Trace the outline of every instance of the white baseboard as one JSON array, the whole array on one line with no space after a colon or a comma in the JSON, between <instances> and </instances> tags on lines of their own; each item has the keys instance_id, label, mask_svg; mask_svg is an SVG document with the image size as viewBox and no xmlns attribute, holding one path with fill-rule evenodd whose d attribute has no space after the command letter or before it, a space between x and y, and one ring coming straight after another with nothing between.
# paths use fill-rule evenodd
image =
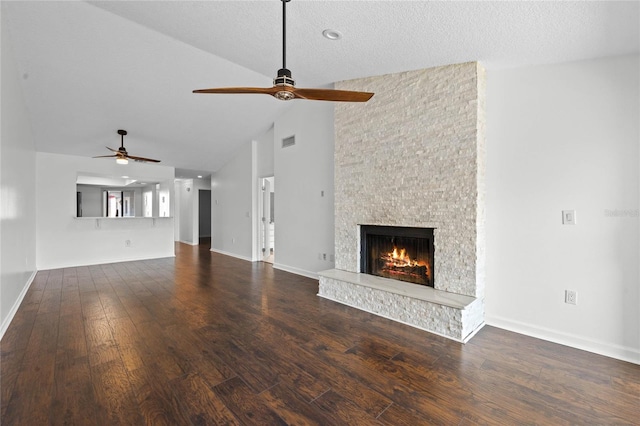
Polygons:
<instances>
[{"instance_id":1,"label":"white baseboard","mask_svg":"<svg viewBox=\"0 0 640 426\"><path fill-rule=\"evenodd\" d=\"M248 257L225 251L217 249L211 248L210 251L213 252L224 255L232 257L251 262L254 261L249 257Z\"/></svg>"},{"instance_id":2,"label":"white baseboard","mask_svg":"<svg viewBox=\"0 0 640 426\"><path fill-rule=\"evenodd\" d=\"M198 243L196 243L188 241L178 240L179 243L188 244L186 245L196 246L200 244Z\"/></svg>"},{"instance_id":3,"label":"white baseboard","mask_svg":"<svg viewBox=\"0 0 640 426\"><path fill-rule=\"evenodd\" d=\"M317 280L319 279L317 273L285 265L274 263L273 268L298 275ZM225 251L212 248L209 251L236 258L250 262L256 262L260 260L254 259L248 257Z\"/></svg>"},{"instance_id":4,"label":"white baseboard","mask_svg":"<svg viewBox=\"0 0 640 426\"><path fill-rule=\"evenodd\" d=\"M141 261L174 257L175 257L175 253L168 254L162 255L160 254L152 256L144 256L132 258L120 258L118 257L109 259L95 260L84 262L63 263L50 265L37 265L38 270L47 270L67 268L79 267L110 264L117 263Z\"/></svg>"},{"instance_id":5,"label":"white baseboard","mask_svg":"<svg viewBox=\"0 0 640 426\"><path fill-rule=\"evenodd\" d=\"M0 339L2 339L5 333L13 319L25 296L30 287L34 280L37 273L36 269L31 275L25 284L17 299L13 305L6 318L2 322L0 329Z\"/></svg>"},{"instance_id":6,"label":"white baseboard","mask_svg":"<svg viewBox=\"0 0 640 426\"><path fill-rule=\"evenodd\" d=\"M579 336L529 324L500 317L485 315L486 324L525 335L556 343L605 356L636 364L640 364L640 350L637 348L626 347L606 342L598 341L589 339Z\"/></svg>"},{"instance_id":7,"label":"white baseboard","mask_svg":"<svg viewBox=\"0 0 640 426\"><path fill-rule=\"evenodd\" d=\"M274 269L282 270L288 272L298 275L304 276L313 279L318 280L319 278L318 273L309 271L294 267L282 264L274 263L273 265Z\"/></svg>"}]
</instances>

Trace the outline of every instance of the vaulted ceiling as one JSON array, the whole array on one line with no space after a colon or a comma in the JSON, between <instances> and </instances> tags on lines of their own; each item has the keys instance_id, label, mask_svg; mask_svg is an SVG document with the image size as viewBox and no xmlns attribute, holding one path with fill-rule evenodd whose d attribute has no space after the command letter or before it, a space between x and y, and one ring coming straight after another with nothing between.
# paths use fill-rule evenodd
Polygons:
<instances>
[{"instance_id":1,"label":"vaulted ceiling","mask_svg":"<svg viewBox=\"0 0 640 426\"><path fill-rule=\"evenodd\" d=\"M239 147L268 129L279 114L299 100L284 102L262 95L192 95L192 89L229 86L270 86L277 69L281 67L282 3L278 0L246 1L2 1L2 24L7 26L38 151L88 156L109 154L104 146L118 147L117 128L129 131L124 143L131 154L161 159L163 164L182 169L215 171L231 158ZM490 70L635 53L640 51L640 2L580 2L330 1L292 0L287 6L287 63L299 87L327 87L336 81L477 60ZM344 37L333 42L321 36L324 29L339 30Z\"/></svg>"}]
</instances>

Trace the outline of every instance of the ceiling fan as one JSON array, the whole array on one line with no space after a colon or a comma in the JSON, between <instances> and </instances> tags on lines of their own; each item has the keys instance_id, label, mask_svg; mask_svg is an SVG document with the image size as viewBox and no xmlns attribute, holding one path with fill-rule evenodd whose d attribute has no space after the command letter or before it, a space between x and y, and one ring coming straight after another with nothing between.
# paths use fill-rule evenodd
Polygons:
<instances>
[{"instance_id":1,"label":"ceiling fan","mask_svg":"<svg viewBox=\"0 0 640 426\"><path fill-rule=\"evenodd\" d=\"M124 146L124 136L128 134L126 130L118 130L117 132L121 137L121 147L116 150L108 147L106 148L115 153L114 155L97 156L92 158L116 158L116 162L119 164L128 164L128 160L130 159L137 162L147 162L158 163L161 161L159 160L130 155L128 153Z\"/></svg>"},{"instance_id":2,"label":"ceiling fan","mask_svg":"<svg viewBox=\"0 0 640 426\"><path fill-rule=\"evenodd\" d=\"M349 102L366 102L375 94L368 92L349 91L328 89L306 88L295 88L295 82L291 76L291 71L286 68L286 3L291 0L281 0L283 5L283 64L282 68L278 70L277 75L273 82L273 87L266 88L250 87L236 87L218 88L194 90L193 93L232 94L268 94L280 100L304 99L311 100L336 101Z\"/></svg>"}]
</instances>

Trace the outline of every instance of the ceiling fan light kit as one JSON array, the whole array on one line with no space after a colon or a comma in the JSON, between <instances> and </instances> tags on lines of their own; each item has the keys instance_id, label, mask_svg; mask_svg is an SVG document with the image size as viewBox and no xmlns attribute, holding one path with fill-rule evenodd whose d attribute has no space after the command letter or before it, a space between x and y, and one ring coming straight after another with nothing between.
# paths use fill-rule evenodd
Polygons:
<instances>
[{"instance_id":1,"label":"ceiling fan light kit","mask_svg":"<svg viewBox=\"0 0 640 426\"><path fill-rule=\"evenodd\" d=\"M291 72L286 66L286 3L291 0L281 0L283 7L283 40L282 44L283 52L283 63L282 68L278 70L277 76L273 81L273 87L268 88L248 87L235 87L204 89L194 90L193 93L226 94L267 94L284 101L295 99L320 100L327 101L354 102L367 102L375 93L365 92L349 91L328 89L296 88ZM338 31L331 30L331 36L325 34L326 38L337 39L342 35Z\"/></svg>"}]
</instances>

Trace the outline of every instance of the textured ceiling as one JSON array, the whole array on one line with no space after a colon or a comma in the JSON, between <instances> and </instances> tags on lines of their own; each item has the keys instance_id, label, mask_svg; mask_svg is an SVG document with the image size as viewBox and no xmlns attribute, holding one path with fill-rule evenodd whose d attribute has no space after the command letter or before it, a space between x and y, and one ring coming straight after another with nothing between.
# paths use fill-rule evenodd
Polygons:
<instances>
[{"instance_id":1,"label":"textured ceiling","mask_svg":"<svg viewBox=\"0 0 640 426\"><path fill-rule=\"evenodd\" d=\"M267 130L276 117L291 105L263 95L194 95L192 89L227 86L268 86L281 64L281 2L277 0L255 1L195 1L20 2L2 1L2 21L8 28L38 150L87 156L108 154L104 146L118 147L117 128L130 131L124 143L131 154L162 159L164 164L183 169L214 171L225 163L241 145ZM326 86L336 81L477 60L489 69L553 63L633 53L640 51L640 2L498 2L322 1L294 0L287 4L287 63L299 87ZM337 29L345 35L341 41L329 41L320 35L325 28Z\"/></svg>"}]
</instances>

